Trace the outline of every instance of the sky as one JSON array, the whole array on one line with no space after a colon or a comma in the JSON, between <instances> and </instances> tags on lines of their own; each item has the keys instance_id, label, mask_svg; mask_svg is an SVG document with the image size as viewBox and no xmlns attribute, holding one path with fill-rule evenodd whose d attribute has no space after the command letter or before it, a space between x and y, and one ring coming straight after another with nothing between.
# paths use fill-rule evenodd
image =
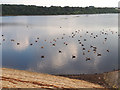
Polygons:
<instances>
[{"instance_id":1,"label":"sky","mask_svg":"<svg viewBox=\"0 0 120 90\"><path fill-rule=\"evenodd\" d=\"M53 6L51 5L56 6L75 6L84 7L88 6L103 7L118 7L118 4L119 0L0 0L0 4L19 4L30 5L45 6Z\"/></svg>"}]
</instances>

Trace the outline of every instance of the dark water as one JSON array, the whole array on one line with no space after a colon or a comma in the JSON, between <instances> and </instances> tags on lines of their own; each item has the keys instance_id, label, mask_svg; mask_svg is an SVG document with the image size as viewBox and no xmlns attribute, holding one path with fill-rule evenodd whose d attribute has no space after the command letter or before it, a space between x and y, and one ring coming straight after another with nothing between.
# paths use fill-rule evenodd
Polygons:
<instances>
[{"instance_id":1,"label":"dark water","mask_svg":"<svg viewBox=\"0 0 120 90\"><path fill-rule=\"evenodd\" d=\"M118 15L116 14L108 14L104 15L100 14L102 15L76 15L54 16L6 16L2 17L2 20L4 22L0 24L0 28L2 25L2 35L3 33L2 40L3 38L2 47L2 59L3 67L13 68L18 69L40 72L52 74L71 74L92 73L100 73L115 70L118 68ZM84 46L81 45L83 44Z\"/></svg>"}]
</instances>

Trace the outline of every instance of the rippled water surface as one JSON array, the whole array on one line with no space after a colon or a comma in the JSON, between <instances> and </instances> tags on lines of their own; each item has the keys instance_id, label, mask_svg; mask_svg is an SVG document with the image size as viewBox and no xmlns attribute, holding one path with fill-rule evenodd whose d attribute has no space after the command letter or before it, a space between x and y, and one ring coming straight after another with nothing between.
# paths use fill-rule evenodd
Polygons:
<instances>
[{"instance_id":1,"label":"rippled water surface","mask_svg":"<svg viewBox=\"0 0 120 90\"><path fill-rule=\"evenodd\" d=\"M104 72L111 71L118 68L117 64L118 62L118 15L116 14L102 14L100 15L74 15L52 16L6 16L2 17L2 21L4 21L0 24L0 28L2 25L2 55L3 67L13 68L17 69L28 70L38 72L53 74L72 74L93 73L100 73Z\"/></svg>"}]
</instances>

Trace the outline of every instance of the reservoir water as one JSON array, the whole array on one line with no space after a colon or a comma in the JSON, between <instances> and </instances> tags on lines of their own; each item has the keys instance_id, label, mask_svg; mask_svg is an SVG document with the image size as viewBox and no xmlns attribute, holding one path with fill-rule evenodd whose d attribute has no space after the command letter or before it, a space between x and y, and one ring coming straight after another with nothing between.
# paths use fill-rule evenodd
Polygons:
<instances>
[{"instance_id":1,"label":"reservoir water","mask_svg":"<svg viewBox=\"0 0 120 90\"><path fill-rule=\"evenodd\" d=\"M23 70L53 74L86 74L101 73L116 70L118 69L118 15L116 14L95 14L93 15L69 15L47 16L4 16L0 18L2 18L2 22L0 25L2 28L2 63L3 67L9 68L13 68Z\"/></svg>"}]
</instances>

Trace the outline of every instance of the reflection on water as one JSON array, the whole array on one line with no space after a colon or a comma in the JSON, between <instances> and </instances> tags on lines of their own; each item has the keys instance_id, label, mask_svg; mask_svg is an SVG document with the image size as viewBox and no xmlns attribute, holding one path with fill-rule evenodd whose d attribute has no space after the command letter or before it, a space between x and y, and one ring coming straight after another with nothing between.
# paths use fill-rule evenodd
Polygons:
<instances>
[{"instance_id":1,"label":"reflection on water","mask_svg":"<svg viewBox=\"0 0 120 90\"><path fill-rule=\"evenodd\" d=\"M3 24L1 24L3 29L2 36L3 41L2 44L3 67L6 67L20 69L33 71L46 73L53 74L70 74L91 73L100 73L115 70L119 67L117 66L118 58L118 41L117 14L107 14L105 15L87 15L89 16L83 15L74 15L52 16L18 16L6 17L8 16L3 17Z\"/></svg>"}]
</instances>

